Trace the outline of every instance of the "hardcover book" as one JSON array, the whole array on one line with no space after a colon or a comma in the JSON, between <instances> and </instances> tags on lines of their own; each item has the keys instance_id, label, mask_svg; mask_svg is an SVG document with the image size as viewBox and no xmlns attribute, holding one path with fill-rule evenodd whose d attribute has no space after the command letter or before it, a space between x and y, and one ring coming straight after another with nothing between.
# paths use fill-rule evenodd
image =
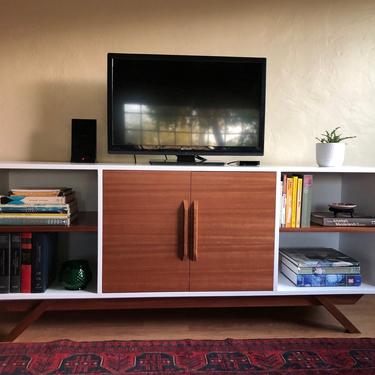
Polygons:
<instances>
[{"instance_id":1,"label":"hardcover book","mask_svg":"<svg viewBox=\"0 0 375 375\"><path fill-rule=\"evenodd\" d=\"M65 196L71 193L72 193L72 188L64 187L60 187L46 188L43 187L39 188L33 188L11 189L10 194L10 195L27 196L32 196L36 197L40 196L44 197L49 196Z\"/></svg>"},{"instance_id":2,"label":"hardcover book","mask_svg":"<svg viewBox=\"0 0 375 375\"><path fill-rule=\"evenodd\" d=\"M32 264L31 266L32 248L32 232L25 232L21 234L21 293L31 293L31 270Z\"/></svg>"},{"instance_id":3,"label":"hardcover book","mask_svg":"<svg viewBox=\"0 0 375 375\"><path fill-rule=\"evenodd\" d=\"M12 233L10 236L10 244L11 248L10 255L10 293L19 293L21 290L21 233Z\"/></svg>"},{"instance_id":4,"label":"hardcover book","mask_svg":"<svg viewBox=\"0 0 375 375\"><path fill-rule=\"evenodd\" d=\"M287 184L286 199L285 218L285 227L290 228L292 227L292 203L293 183L293 178L291 177L287 177Z\"/></svg>"},{"instance_id":5,"label":"hardcover book","mask_svg":"<svg viewBox=\"0 0 375 375\"><path fill-rule=\"evenodd\" d=\"M75 201L75 191L63 196L26 196L18 195L2 196L0 200L2 204L7 204L9 203L21 205L22 204L28 205L43 204L66 204Z\"/></svg>"},{"instance_id":6,"label":"hardcover book","mask_svg":"<svg viewBox=\"0 0 375 375\"><path fill-rule=\"evenodd\" d=\"M312 192L313 176L311 175L304 175L303 178L302 202L301 219L301 227L309 227L310 225L311 208L312 202Z\"/></svg>"},{"instance_id":7,"label":"hardcover book","mask_svg":"<svg viewBox=\"0 0 375 375\"><path fill-rule=\"evenodd\" d=\"M58 225L69 226L76 219L78 215L74 214L70 217L65 216L61 217L60 216L54 217L42 217L34 216L38 214L30 214L29 216L19 217L3 217L2 218L0 214L0 225L43 225Z\"/></svg>"},{"instance_id":8,"label":"hardcover book","mask_svg":"<svg viewBox=\"0 0 375 375\"><path fill-rule=\"evenodd\" d=\"M9 293L9 281L10 263L10 252L9 233L0 233L0 293Z\"/></svg>"},{"instance_id":9,"label":"hardcover book","mask_svg":"<svg viewBox=\"0 0 375 375\"><path fill-rule=\"evenodd\" d=\"M359 267L360 263L352 257L348 256L337 250L332 248L316 247L303 247L299 248L281 248L280 253L281 257L284 257L291 261L293 264L300 268L307 267L352 267L354 266Z\"/></svg>"},{"instance_id":10,"label":"hardcover book","mask_svg":"<svg viewBox=\"0 0 375 375\"><path fill-rule=\"evenodd\" d=\"M3 213L11 214L14 213L43 213L45 214L50 213L54 213L67 214L69 215L78 211L76 201L66 204L25 204L21 203L15 204L10 203L6 204L0 204L0 214Z\"/></svg>"},{"instance_id":11,"label":"hardcover book","mask_svg":"<svg viewBox=\"0 0 375 375\"><path fill-rule=\"evenodd\" d=\"M368 217L357 215L353 215L353 217L347 214L340 213L335 217L333 213L329 212L315 212L311 214L311 222L324 226L375 226L375 217Z\"/></svg>"},{"instance_id":12,"label":"hardcover book","mask_svg":"<svg viewBox=\"0 0 375 375\"><path fill-rule=\"evenodd\" d=\"M325 274L337 274L341 273L346 274L360 274L360 266L350 266L344 267L346 266L334 267L336 266L330 267L323 267L319 266L315 267L300 267L281 254L280 259L281 259L281 263L286 265L290 270L297 274L318 274L316 275Z\"/></svg>"},{"instance_id":13,"label":"hardcover book","mask_svg":"<svg viewBox=\"0 0 375 375\"><path fill-rule=\"evenodd\" d=\"M31 288L31 293L43 293L48 287L53 280L54 276L54 262L56 250L56 233L33 233L32 258L32 265Z\"/></svg>"},{"instance_id":14,"label":"hardcover book","mask_svg":"<svg viewBox=\"0 0 375 375\"><path fill-rule=\"evenodd\" d=\"M296 224L297 206L297 201L298 181L298 176L293 176L292 179L292 211L291 226L292 228L296 228Z\"/></svg>"},{"instance_id":15,"label":"hardcover book","mask_svg":"<svg viewBox=\"0 0 375 375\"><path fill-rule=\"evenodd\" d=\"M297 181L297 196L296 215L296 228L300 228L301 226L301 219L302 201L302 195L303 183L303 179L299 177Z\"/></svg>"},{"instance_id":16,"label":"hardcover book","mask_svg":"<svg viewBox=\"0 0 375 375\"><path fill-rule=\"evenodd\" d=\"M292 271L284 264L282 264L281 271L293 284L299 287L334 287L343 286L347 287L354 286L360 286L362 279L360 274L301 274L297 274Z\"/></svg>"}]
</instances>

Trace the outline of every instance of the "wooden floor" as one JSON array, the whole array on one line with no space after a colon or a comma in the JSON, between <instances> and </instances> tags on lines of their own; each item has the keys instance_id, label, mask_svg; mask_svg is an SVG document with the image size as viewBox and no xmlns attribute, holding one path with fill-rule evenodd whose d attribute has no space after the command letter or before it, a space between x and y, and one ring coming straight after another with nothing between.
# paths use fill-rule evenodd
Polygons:
<instances>
[{"instance_id":1,"label":"wooden floor","mask_svg":"<svg viewBox=\"0 0 375 375\"><path fill-rule=\"evenodd\" d=\"M338 306L360 330L362 334L347 334L331 315L322 307L247 308L235 309L200 309L178 310L118 311L112 312L49 312L25 331L15 342L25 342L50 341L64 338L79 341L105 340L158 339L206 339L245 338L330 337L375 337L375 296L365 296L354 305ZM0 335L4 335L22 315L17 313L8 313L0 312Z\"/></svg>"}]
</instances>

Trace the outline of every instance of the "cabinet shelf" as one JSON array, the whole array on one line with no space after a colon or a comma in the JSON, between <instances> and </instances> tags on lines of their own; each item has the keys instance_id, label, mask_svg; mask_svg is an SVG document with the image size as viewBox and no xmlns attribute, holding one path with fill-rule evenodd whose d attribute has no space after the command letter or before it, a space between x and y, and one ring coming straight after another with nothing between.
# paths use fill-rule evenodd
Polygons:
<instances>
[{"instance_id":1,"label":"cabinet shelf","mask_svg":"<svg viewBox=\"0 0 375 375\"><path fill-rule=\"evenodd\" d=\"M97 232L98 225L97 224L97 212L80 212L77 218L70 226L56 225L21 225L17 226L13 225L0 225L0 233L21 232Z\"/></svg>"},{"instance_id":2,"label":"cabinet shelf","mask_svg":"<svg viewBox=\"0 0 375 375\"><path fill-rule=\"evenodd\" d=\"M373 294L375 291L375 286L366 282L362 282L361 286L341 286L335 287L298 287L296 286L282 274L280 272L278 283L277 292L284 293L292 295L312 295L335 294Z\"/></svg>"},{"instance_id":3,"label":"cabinet shelf","mask_svg":"<svg viewBox=\"0 0 375 375\"><path fill-rule=\"evenodd\" d=\"M350 227L344 226L346 227L332 226L333 227L327 226L323 226L315 224L313 224L309 227L299 228L288 228L282 227L280 228L280 232L311 232L333 232L337 233L339 232L343 233L347 232L352 233L375 233L375 226L373 227Z\"/></svg>"},{"instance_id":4,"label":"cabinet shelf","mask_svg":"<svg viewBox=\"0 0 375 375\"><path fill-rule=\"evenodd\" d=\"M58 284L54 284L50 287L43 293L8 293L0 295L0 301L11 300L24 300L59 299L76 299L97 298L98 294L97 295L96 287L92 281L86 290L65 290L62 286Z\"/></svg>"}]
</instances>

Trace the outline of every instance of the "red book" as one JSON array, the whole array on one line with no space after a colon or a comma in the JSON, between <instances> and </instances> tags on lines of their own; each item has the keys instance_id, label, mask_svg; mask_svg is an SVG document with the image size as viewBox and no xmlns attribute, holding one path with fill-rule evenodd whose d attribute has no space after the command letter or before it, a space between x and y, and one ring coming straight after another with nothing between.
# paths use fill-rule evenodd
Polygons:
<instances>
[{"instance_id":1,"label":"red book","mask_svg":"<svg viewBox=\"0 0 375 375\"><path fill-rule=\"evenodd\" d=\"M31 265L32 243L32 232L25 232L21 234L21 293L31 293Z\"/></svg>"}]
</instances>

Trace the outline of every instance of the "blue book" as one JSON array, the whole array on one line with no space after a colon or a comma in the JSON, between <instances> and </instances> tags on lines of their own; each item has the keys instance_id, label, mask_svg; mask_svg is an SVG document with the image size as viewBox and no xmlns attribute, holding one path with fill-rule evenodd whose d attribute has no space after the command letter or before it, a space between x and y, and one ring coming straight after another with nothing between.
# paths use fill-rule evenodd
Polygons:
<instances>
[{"instance_id":1,"label":"blue book","mask_svg":"<svg viewBox=\"0 0 375 375\"><path fill-rule=\"evenodd\" d=\"M297 274L290 270L285 264L281 264L281 272L291 281L298 287L334 287L343 286L347 287L354 286L360 286L362 279L360 274Z\"/></svg>"},{"instance_id":2,"label":"blue book","mask_svg":"<svg viewBox=\"0 0 375 375\"><path fill-rule=\"evenodd\" d=\"M44 293L55 277L55 265L56 243L56 233L34 233L33 238L32 257L31 293Z\"/></svg>"}]
</instances>

